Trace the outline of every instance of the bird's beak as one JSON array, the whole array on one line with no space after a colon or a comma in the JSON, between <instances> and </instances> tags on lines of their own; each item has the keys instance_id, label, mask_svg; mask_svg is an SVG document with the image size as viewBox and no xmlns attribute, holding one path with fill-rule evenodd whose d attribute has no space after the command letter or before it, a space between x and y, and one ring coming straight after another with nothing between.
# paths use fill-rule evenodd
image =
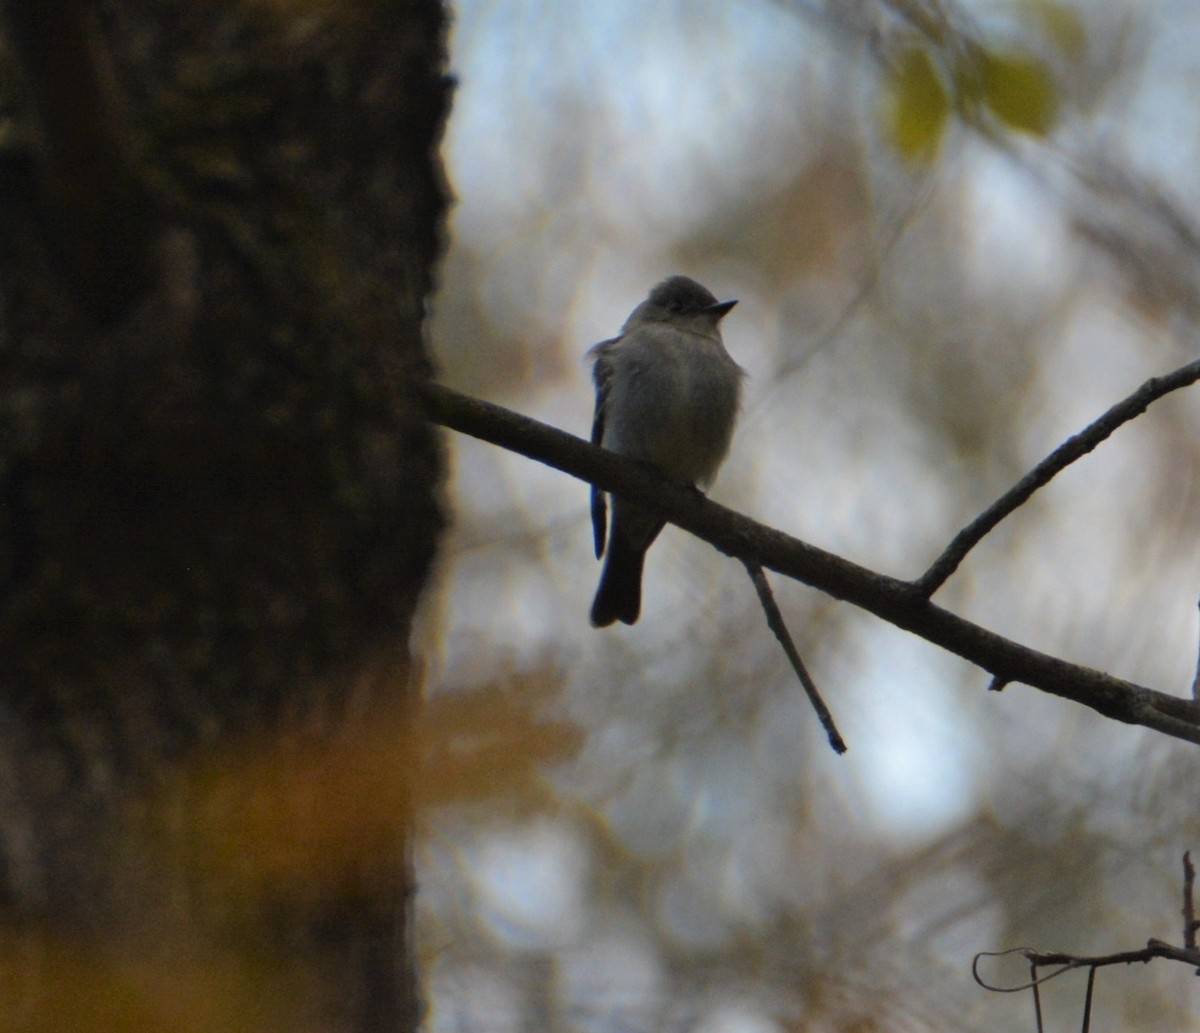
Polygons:
<instances>
[{"instance_id":1,"label":"bird's beak","mask_svg":"<svg viewBox=\"0 0 1200 1033\"><path fill-rule=\"evenodd\" d=\"M712 314L718 320L723 317L738 303L737 299L721 302L706 307L705 311Z\"/></svg>"}]
</instances>

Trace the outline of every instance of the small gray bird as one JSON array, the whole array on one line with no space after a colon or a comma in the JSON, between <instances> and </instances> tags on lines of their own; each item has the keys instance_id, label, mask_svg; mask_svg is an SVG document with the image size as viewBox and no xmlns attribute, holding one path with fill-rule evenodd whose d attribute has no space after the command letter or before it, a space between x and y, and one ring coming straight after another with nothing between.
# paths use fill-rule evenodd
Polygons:
<instances>
[{"instance_id":1,"label":"small gray bird","mask_svg":"<svg viewBox=\"0 0 1200 1033\"><path fill-rule=\"evenodd\" d=\"M619 336L594 346L587 354L595 356L593 375L597 393L592 442L628 458L650 464L673 481L698 487L707 487L728 451L739 406L743 370L728 356L718 326L737 301L719 302L706 288L686 276L673 276L658 284L627 319ZM592 487L591 508L597 559L608 553L590 615L592 625L603 628L618 620L633 625L640 613L642 575L645 553L665 524L654 512L614 496L612 527L608 534L605 493Z\"/></svg>"}]
</instances>

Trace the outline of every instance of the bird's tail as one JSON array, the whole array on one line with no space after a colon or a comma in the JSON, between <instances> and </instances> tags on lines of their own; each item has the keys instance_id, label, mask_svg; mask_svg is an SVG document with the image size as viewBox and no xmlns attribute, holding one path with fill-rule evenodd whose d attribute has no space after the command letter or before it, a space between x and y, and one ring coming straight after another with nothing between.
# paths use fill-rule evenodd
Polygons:
<instances>
[{"instance_id":1,"label":"bird's tail","mask_svg":"<svg viewBox=\"0 0 1200 1033\"><path fill-rule=\"evenodd\" d=\"M599 585L592 606L590 616L592 625L598 628L606 627L618 620L630 626L639 618L641 599L641 583L646 550L646 546L636 547L623 536L614 534L610 542Z\"/></svg>"}]
</instances>

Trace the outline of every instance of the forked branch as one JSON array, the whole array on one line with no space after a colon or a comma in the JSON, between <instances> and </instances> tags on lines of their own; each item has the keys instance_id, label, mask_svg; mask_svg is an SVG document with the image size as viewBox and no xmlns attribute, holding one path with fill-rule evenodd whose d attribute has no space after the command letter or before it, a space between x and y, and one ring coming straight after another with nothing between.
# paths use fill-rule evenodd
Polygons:
<instances>
[{"instance_id":1,"label":"forked branch","mask_svg":"<svg viewBox=\"0 0 1200 1033\"><path fill-rule=\"evenodd\" d=\"M748 518L577 437L505 409L430 383L424 389L430 417L437 423L519 453L656 510L669 521L712 544L725 554L766 567L859 607L960 656L991 674L994 686L1019 682L1073 701L1112 719L1149 728L1186 741L1200 744L1200 704L1050 656L990 631L934 604L920 585L878 573Z\"/></svg>"}]
</instances>

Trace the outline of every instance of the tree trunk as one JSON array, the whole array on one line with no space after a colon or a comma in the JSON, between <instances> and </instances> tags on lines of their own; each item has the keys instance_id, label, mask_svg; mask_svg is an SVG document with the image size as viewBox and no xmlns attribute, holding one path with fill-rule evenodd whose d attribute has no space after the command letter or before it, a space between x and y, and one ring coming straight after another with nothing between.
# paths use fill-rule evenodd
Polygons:
<instances>
[{"instance_id":1,"label":"tree trunk","mask_svg":"<svg viewBox=\"0 0 1200 1033\"><path fill-rule=\"evenodd\" d=\"M0 974L0 1006L33 1028L260 1029L414 1030L419 1022L408 931L408 710L415 694L405 643L439 537L442 456L415 389L430 370L421 329L447 203L436 152L450 93L444 70L444 14L437 0L186 3L173 0L0 0L0 166Z\"/></svg>"}]
</instances>

